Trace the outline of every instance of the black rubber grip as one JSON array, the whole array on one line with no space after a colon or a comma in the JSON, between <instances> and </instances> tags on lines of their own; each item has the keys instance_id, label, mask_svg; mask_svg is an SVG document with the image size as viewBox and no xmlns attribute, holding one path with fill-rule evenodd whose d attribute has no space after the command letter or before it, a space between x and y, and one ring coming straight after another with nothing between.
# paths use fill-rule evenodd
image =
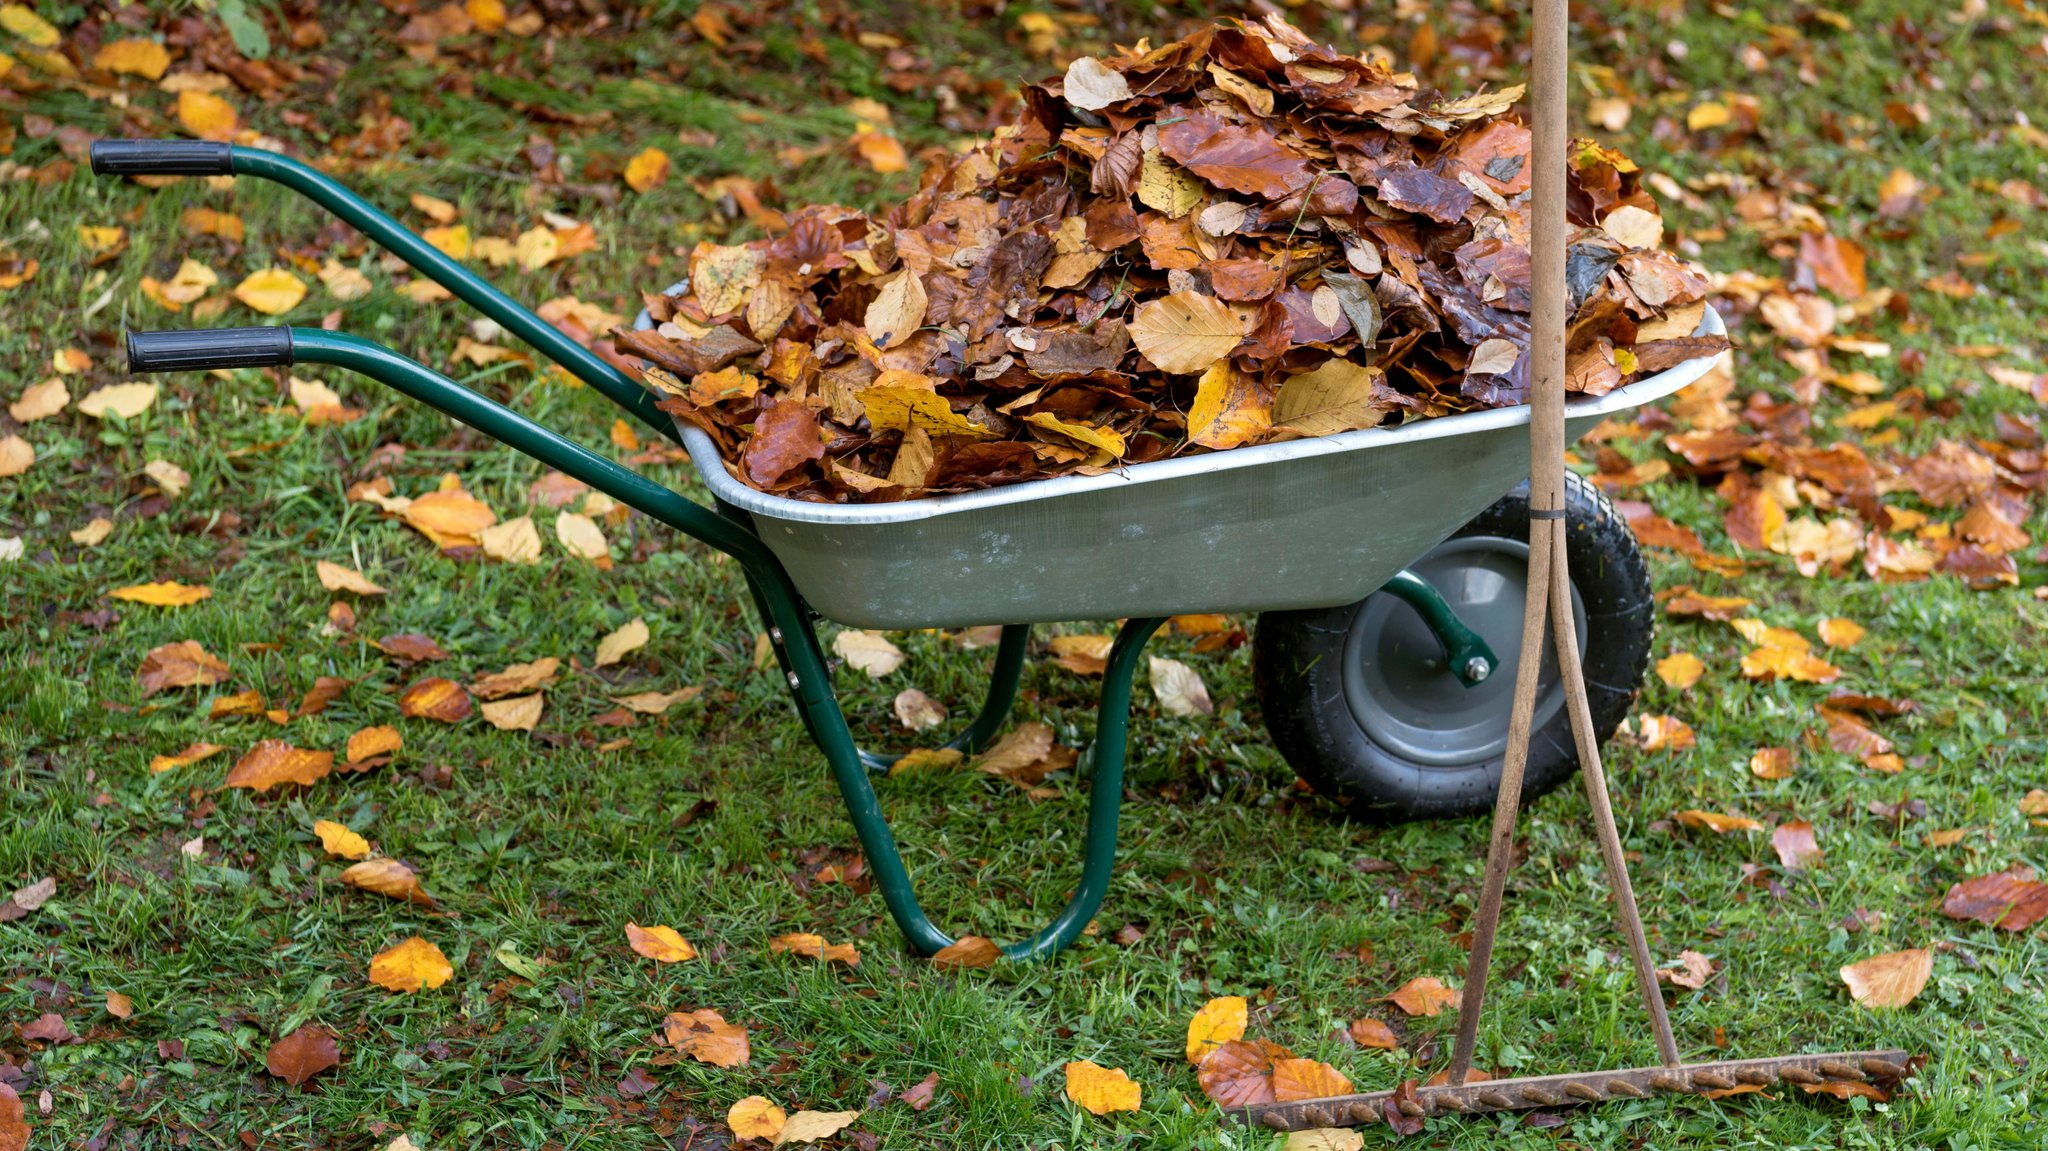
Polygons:
<instances>
[{"instance_id":1,"label":"black rubber grip","mask_svg":"<svg viewBox=\"0 0 2048 1151\"><path fill-rule=\"evenodd\" d=\"M231 145L223 142L180 140L99 140L91 143L89 153L91 170L97 175L211 176L234 174Z\"/></svg>"},{"instance_id":2,"label":"black rubber grip","mask_svg":"<svg viewBox=\"0 0 2048 1151\"><path fill-rule=\"evenodd\" d=\"M290 327L277 326L181 331L129 332L126 339L129 373L133 374L257 367L289 366L295 361Z\"/></svg>"}]
</instances>

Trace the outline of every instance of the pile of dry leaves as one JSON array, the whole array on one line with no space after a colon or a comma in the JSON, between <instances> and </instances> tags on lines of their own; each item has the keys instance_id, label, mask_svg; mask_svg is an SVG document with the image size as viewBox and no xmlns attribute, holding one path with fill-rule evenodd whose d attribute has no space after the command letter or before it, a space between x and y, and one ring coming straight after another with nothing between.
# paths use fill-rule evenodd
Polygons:
<instances>
[{"instance_id":1,"label":"pile of dry leaves","mask_svg":"<svg viewBox=\"0 0 2048 1151\"><path fill-rule=\"evenodd\" d=\"M713 435L736 474L757 489L817 500L896 500L1376 425L1396 411L1413 418L1525 402L1528 390L1530 131L1509 115L1521 88L1451 100L1372 60L1341 54L1273 20L1215 25L1178 42L1105 61L1081 57L1058 79L1025 87L1022 115L993 139L927 168L919 193L879 216L823 205L794 212L783 235L739 246L698 245L686 295L649 298L656 330L619 333L620 348L644 358L663 407ZM1709 280L1659 247L1662 219L1625 156L1583 141L1569 155L1570 389L1594 395L1726 345L1721 338L1694 337Z\"/></svg>"}]
</instances>

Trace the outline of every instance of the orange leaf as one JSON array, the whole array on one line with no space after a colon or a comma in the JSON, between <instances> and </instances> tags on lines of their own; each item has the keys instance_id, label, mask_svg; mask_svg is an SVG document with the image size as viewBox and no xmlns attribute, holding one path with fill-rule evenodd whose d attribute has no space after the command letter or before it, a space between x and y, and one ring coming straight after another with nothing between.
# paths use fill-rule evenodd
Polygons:
<instances>
[{"instance_id":1,"label":"orange leaf","mask_svg":"<svg viewBox=\"0 0 2048 1151\"><path fill-rule=\"evenodd\" d=\"M207 586L189 586L171 581L165 581L118 588L109 593L112 598L162 607L188 606L210 597L213 591Z\"/></svg>"},{"instance_id":2,"label":"orange leaf","mask_svg":"<svg viewBox=\"0 0 2048 1151\"><path fill-rule=\"evenodd\" d=\"M787 1117L783 1109L762 1096L752 1095L737 1101L728 1109L727 1124L735 1138L743 1140L752 1139L777 1139L784 1127Z\"/></svg>"},{"instance_id":3,"label":"orange leaf","mask_svg":"<svg viewBox=\"0 0 2048 1151\"><path fill-rule=\"evenodd\" d=\"M1205 1095L1222 1107L1240 1107L1269 1103L1276 1101L1271 1078L1274 1059L1292 1057L1285 1049L1267 1043L1238 1040L1221 1044L1205 1056L1197 1069L1198 1081Z\"/></svg>"},{"instance_id":4,"label":"orange leaf","mask_svg":"<svg viewBox=\"0 0 2048 1151\"><path fill-rule=\"evenodd\" d=\"M394 728L380 725L362 729L351 735L347 741L346 754L350 770L361 770L374 765L369 762L375 757L386 756L401 749L403 745L402 735Z\"/></svg>"},{"instance_id":5,"label":"orange leaf","mask_svg":"<svg viewBox=\"0 0 2048 1151\"><path fill-rule=\"evenodd\" d=\"M1225 1043L1243 1038L1248 1022L1248 1003L1242 996L1224 996L1211 999L1191 1017L1187 1030L1185 1055L1189 1063L1200 1064L1205 1056Z\"/></svg>"},{"instance_id":6,"label":"orange leaf","mask_svg":"<svg viewBox=\"0 0 2048 1151\"><path fill-rule=\"evenodd\" d=\"M371 859L355 864L343 871L340 877L345 884L373 893L427 907L438 907L433 897L424 890L414 869L394 858Z\"/></svg>"},{"instance_id":7,"label":"orange leaf","mask_svg":"<svg viewBox=\"0 0 2048 1151\"><path fill-rule=\"evenodd\" d=\"M211 685L226 681L230 670L224 662L204 650L197 642L188 640L159 646L147 653L136 674L145 696L170 688Z\"/></svg>"},{"instance_id":8,"label":"orange leaf","mask_svg":"<svg viewBox=\"0 0 2048 1151\"><path fill-rule=\"evenodd\" d=\"M149 769L154 773L161 772L188 765L204 760L226 749L222 746L204 742L194 742L184 750L174 755L159 755L152 758Z\"/></svg>"},{"instance_id":9,"label":"orange leaf","mask_svg":"<svg viewBox=\"0 0 2048 1151\"><path fill-rule=\"evenodd\" d=\"M214 720L243 716L263 716L267 709L267 703L260 691L253 689L217 697L211 703L208 718Z\"/></svg>"},{"instance_id":10,"label":"orange leaf","mask_svg":"<svg viewBox=\"0 0 2048 1151\"><path fill-rule=\"evenodd\" d=\"M153 40L138 38L129 38L102 44L93 55L92 66L101 71L139 76L151 81L161 80L170 65L170 57L163 45Z\"/></svg>"},{"instance_id":11,"label":"orange leaf","mask_svg":"<svg viewBox=\"0 0 2048 1151\"><path fill-rule=\"evenodd\" d=\"M177 116L180 123L190 134L205 139L219 141L233 141L237 127L237 115L233 106L225 100L213 94L187 90L179 93Z\"/></svg>"},{"instance_id":12,"label":"orange leaf","mask_svg":"<svg viewBox=\"0 0 2048 1151\"><path fill-rule=\"evenodd\" d=\"M1142 1088L1121 1069L1102 1067L1090 1061L1072 1061L1065 1065L1065 1094L1070 1101L1097 1116L1124 1111L1137 1111L1140 1106Z\"/></svg>"},{"instance_id":13,"label":"orange leaf","mask_svg":"<svg viewBox=\"0 0 2048 1151\"><path fill-rule=\"evenodd\" d=\"M237 763L227 776L226 785L235 788L244 788L262 792L284 784L309 785L324 777L332 770L334 756L331 752L300 749L280 740L265 740L260 742Z\"/></svg>"},{"instance_id":14,"label":"orange leaf","mask_svg":"<svg viewBox=\"0 0 2048 1151\"><path fill-rule=\"evenodd\" d=\"M1272 1080L1276 1099L1281 1102L1325 1098L1353 1093L1352 1084L1344 1075L1326 1063L1304 1058L1287 1058L1274 1061Z\"/></svg>"},{"instance_id":15,"label":"orange leaf","mask_svg":"<svg viewBox=\"0 0 2048 1151\"><path fill-rule=\"evenodd\" d=\"M1822 620L1818 626L1819 636L1827 646L1837 648L1848 648L1854 646L1866 633L1866 629L1850 620L1842 618L1828 618Z\"/></svg>"},{"instance_id":16,"label":"orange leaf","mask_svg":"<svg viewBox=\"0 0 2048 1151\"><path fill-rule=\"evenodd\" d=\"M689 1013L671 1013L664 1019L664 1032L667 1042L681 1051L702 1062L716 1066L729 1067L744 1065L749 1061L751 1052L747 1033L743 1027L728 1022L714 1009L700 1009Z\"/></svg>"},{"instance_id":17,"label":"orange leaf","mask_svg":"<svg viewBox=\"0 0 2048 1151\"><path fill-rule=\"evenodd\" d=\"M1698 682L1705 670L1705 666L1698 656L1688 652L1679 652L1658 661L1655 669L1659 677L1667 686L1681 690L1688 689Z\"/></svg>"},{"instance_id":18,"label":"orange leaf","mask_svg":"<svg viewBox=\"0 0 2048 1151\"><path fill-rule=\"evenodd\" d=\"M966 935L936 952L929 960L934 968L945 970L991 967L1003 957L1001 951L991 940L975 935Z\"/></svg>"},{"instance_id":19,"label":"orange leaf","mask_svg":"<svg viewBox=\"0 0 2048 1151\"><path fill-rule=\"evenodd\" d=\"M625 934L630 947L638 954L661 963L683 962L697 957L698 951L673 928L661 925L645 928L629 921L625 928Z\"/></svg>"},{"instance_id":20,"label":"orange leaf","mask_svg":"<svg viewBox=\"0 0 2048 1151\"><path fill-rule=\"evenodd\" d=\"M1757 777L1768 780L1780 780L1792 777L1796 769L1796 759L1794 751L1787 747L1768 747L1756 749L1749 763L1750 772Z\"/></svg>"},{"instance_id":21,"label":"orange leaf","mask_svg":"<svg viewBox=\"0 0 2048 1151\"><path fill-rule=\"evenodd\" d=\"M369 978L372 983L392 991L410 993L443 986L452 976L454 970L438 947L418 936L413 936L373 957L369 969Z\"/></svg>"},{"instance_id":22,"label":"orange leaf","mask_svg":"<svg viewBox=\"0 0 2048 1151\"><path fill-rule=\"evenodd\" d=\"M315 1025L306 1024L276 1041L269 1049L266 1056L266 1068L269 1073L295 1087L303 1085L307 1080L338 1065L339 1055L334 1033Z\"/></svg>"},{"instance_id":23,"label":"orange leaf","mask_svg":"<svg viewBox=\"0 0 2048 1151\"><path fill-rule=\"evenodd\" d=\"M1410 1016L1437 1016L1446 1007L1458 1002L1460 994L1433 977L1415 977L1385 998Z\"/></svg>"},{"instance_id":24,"label":"orange leaf","mask_svg":"<svg viewBox=\"0 0 2048 1151\"><path fill-rule=\"evenodd\" d=\"M1867 1008L1898 1008L1910 1004L1924 988L1931 974L1932 953L1924 949L1907 949L1876 956L1839 969L1839 973L1856 1003Z\"/></svg>"},{"instance_id":25,"label":"orange leaf","mask_svg":"<svg viewBox=\"0 0 2048 1151\"><path fill-rule=\"evenodd\" d=\"M1818 859L1822 853L1818 846L1813 825L1806 820L1794 820L1780 826L1773 831L1771 841L1782 865L1789 869L1800 869L1810 860Z\"/></svg>"},{"instance_id":26,"label":"orange leaf","mask_svg":"<svg viewBox=\"0 0 2048 1151\"><path fill-rule=\"evenodd\" d=\"M1369 1017L1361 1017L1350 1024L1348 1032L1353 1041L1364 1047L1371 1049L1393 1050L1398 1049L1398 1040L1388 1025L1381 1020Z\"/></svg>"},{"instance_id":27,"label":"orange leaf","mask_svg":"<svg viewBox=\"0 0 2048 1151\"><path fill-rule=\"evenodd\" d=\"M325 560L318 560L316 564L317 577L324 588L330 591L347 591L362 595L386 595L386 589L369 580L356 570Z\"/></svg>"},{"instance_id":28,"label":"orange leaf","mask_svg":"<svg viewBox=\"0 0 2048 1151\"><path fill-rule=\"evenodd\" d=\"M851 966L858 965L860 957L853 943L828 945L822 936L809 933L792 933L778 936L770 941L771 951L775 953L794 953L829 962L839 962Z\"/></svg>"},{"instance_id":29,"label":"orange leaf","mask_svg":"<svg viewBox=\"0 0 2048 1151\"><path fill-rule=\"evenodd\" d=\"M1643 715L1638 724L1642 740L1642 748L1646 751L1681 751L1690 749L1696 745L1696 734L1688 725L1674 717L1659 715Z\"/></svg>"},{"instance_id":30,"label":"orange leaf","mask_svg":"<svg viewBox=\"0 0 2048 1151\"><path fill-rule=\"evenodd\" d=\"M1738 831L1760 830L1763 825L1757 821L1746 817L1714 813L1693 809L1675 813L1675 821L1685 826L1709 830L1722 834Z\"/></svg>"},{"instance_id":31,"label":"orange leaf","mask_svg":"<svg viewBox=\"0 0 2048 1151\"><path fill-rule=\"evenodd\" d=\"M362 836L343 824L325 819L315 822L313 830L322 843L323 849L332 855L342 858L360 860L369 855L371 847Z\"/></svg>"},{"instance_id":32,"label":"orange leaf","mask_svg":"<svg viewBox=\"0 0 2048 1151\"><path fill-rule=\"evenodd\" d=\"M401 714L408 717L430 719L446 723L455 723L465 719L472 713L472 701L467 692L458 684L443 677L429 677L417 681L407 688L399 700Z\"/></svg>"},{"instance_id":33,"label":"orange leaf","mask_svg":"<svg viewBox=\"0 0 2048 1151\"><path fill-rule=\"evenodd\" d=\"M659 148L650 146L636 155L628 162L624 174L624 181L635 192L644 194L667 182L671 169L670 157Z\"/></svg>"}]
</instances>

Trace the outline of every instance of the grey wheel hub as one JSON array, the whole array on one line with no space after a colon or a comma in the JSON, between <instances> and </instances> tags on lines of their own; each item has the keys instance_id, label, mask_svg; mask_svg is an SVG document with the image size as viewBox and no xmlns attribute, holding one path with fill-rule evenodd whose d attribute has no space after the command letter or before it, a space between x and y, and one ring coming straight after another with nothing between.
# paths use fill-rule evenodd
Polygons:
<instances>
[{"instance_id":1,"label":"grey wheel hub","mask_svg":"<svg viewBox=\"0 0 2048 1151\"><path fill-rule=\"evenodd\" d=\"M1502 755L1506 747L1511 704L1518 672L1529 549L1525 542L1501 537L1469 536L1446 541L1408 569L1435 587L1461 620L1484 639L1500 660L1486 680L1468 688L1446 665L1441 647L1413 608L1393 595L1376 593L1362 602L1347 636L1343 656L1343 687L1348 707L1372 742L1410 761L1432 767L1465 767ZM1545 645L1534 722L1540 731L1564 705L1555 656ZM1573 588L1575 628L1582 652L1588 635L1584 606Z\"/></svg>"}]
</instances>

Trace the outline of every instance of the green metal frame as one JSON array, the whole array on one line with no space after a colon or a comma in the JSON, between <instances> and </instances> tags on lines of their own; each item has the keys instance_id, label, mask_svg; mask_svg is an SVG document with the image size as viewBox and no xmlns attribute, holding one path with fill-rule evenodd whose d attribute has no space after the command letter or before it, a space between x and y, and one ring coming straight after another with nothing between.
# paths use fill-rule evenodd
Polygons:
<instances>
[{"instance_id":1,"label":"green metal frame","mask_svg":"<svg viewBox=\"0 0 2048 1151\"><path fill-rule=\"evenodd\" d=\"M1467 626L1433 585L1413 572L1404 569L1393 576L1381 589L1404 601L1420 615L1429 631L1442 647L1449 670L1468 688L1485 681L1498 667L1498 658L1483 638Z\"/></svg>"}]
</instances>

